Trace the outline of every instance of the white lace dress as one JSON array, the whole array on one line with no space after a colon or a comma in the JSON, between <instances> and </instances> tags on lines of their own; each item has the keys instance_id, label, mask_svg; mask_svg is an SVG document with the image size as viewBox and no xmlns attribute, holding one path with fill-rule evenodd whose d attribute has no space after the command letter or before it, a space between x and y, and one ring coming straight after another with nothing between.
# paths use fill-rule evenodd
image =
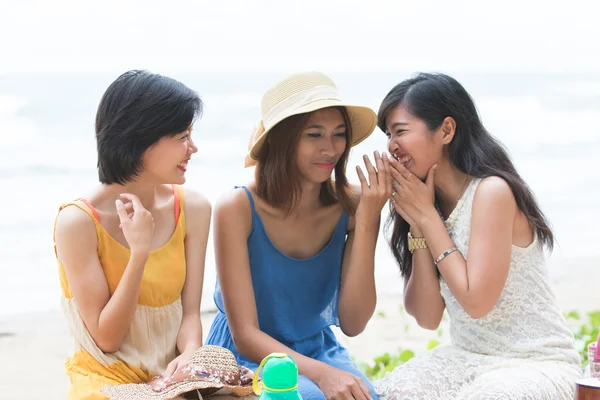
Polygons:
<instances>
[{"instance_id":1,"label":"white lace dress","mask_svg":"<svg viewBox=\"0 0 600 400\"><path fill-rule=\"evenodd\" d=\"M375 382L376 391L386 399L436 400L467 399L489 400L498 399L572 400L574 396L574 383L582 374L579 355L574 348L574 339L561 312L557 306L549 284L544 254L538 241L536 237L527 248L513 246L509 273L506 284L496 305L484 318L473 319L464 311L443 280L439 283L450 319L451 344L439 346L423 356L414 358L386 375L382 380ZM466 258L468 251L472 202L480 179L474 179L469 185L453 212L445 222L446 227L457 248Z\"/></svg>"}]
</instances>

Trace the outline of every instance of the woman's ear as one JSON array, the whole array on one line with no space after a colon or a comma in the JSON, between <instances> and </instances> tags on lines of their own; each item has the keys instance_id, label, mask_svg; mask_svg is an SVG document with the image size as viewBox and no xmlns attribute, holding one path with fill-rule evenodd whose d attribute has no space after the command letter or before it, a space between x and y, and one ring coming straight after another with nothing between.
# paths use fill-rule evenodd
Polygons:
<instances>
[{"instance_id":1,"label":"woman's ear","mask_svg":"<svg viewBox=\"0 0 600 400\"><path fill-rule=\"evenodd\" d=\"M441 136L443 144L448 144L452 141L456 131L456 124L455 120L451 117L446 117L443 121L441 127Z\"/></svg>"}]
</instances>

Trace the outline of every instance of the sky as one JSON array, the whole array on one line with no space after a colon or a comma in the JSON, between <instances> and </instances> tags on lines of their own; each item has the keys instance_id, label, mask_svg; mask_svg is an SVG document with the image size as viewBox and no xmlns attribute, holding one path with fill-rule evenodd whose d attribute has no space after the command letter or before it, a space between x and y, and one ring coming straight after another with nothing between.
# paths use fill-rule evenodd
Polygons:
<instances>
[{"instance_id":1,"label":"sky","mask_svg":"<svg viewBox=\"0 0 600 400\"><path fill-rule=\"evenodd\" d=\"M64 74L113 73L140 66L163 73L218 72L285 72L316 68L327 72L392 72L436 69L452 73L599 73L600 69L600 2L593 0L547 1L533 0L441 0L304 0L300 1L266 0L157 1L107 0L95 2L68 0L0 0L1 73L59 73Z\"/></svg>"}]
</instances>

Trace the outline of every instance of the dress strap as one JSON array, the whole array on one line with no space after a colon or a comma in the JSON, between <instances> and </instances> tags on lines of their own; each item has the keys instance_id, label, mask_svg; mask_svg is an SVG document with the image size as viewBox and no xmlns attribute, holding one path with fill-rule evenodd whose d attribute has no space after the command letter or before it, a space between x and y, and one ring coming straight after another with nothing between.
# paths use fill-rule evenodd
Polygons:
<instances>
[{"instance_id":1,"label":"dress strap","mask_svg":"<svg viewBox=\"0 0 600 400\"><path fill-rule=\"evenodd\" d=\"M79 198L74 201L80 201L86 205L86 206L91 212L95 221L95 222L100 223L99 215L98 214L96 210L91 204L90 202L83 198Z\"/></svg>"},{"instance_id":2,"label":"dress strap","mask_svg":"<svg viewBox=\"0 0 600 400\"><path fill-rule=\"evenodd\" d=\"M241 188L243 188L246 192L247 196L248 196L251 207L252 213L255 214L256 212L255 205L252 194L251 193L249 189L245 186L235 186L236 189Z\"/></svg>"}]
</instances>

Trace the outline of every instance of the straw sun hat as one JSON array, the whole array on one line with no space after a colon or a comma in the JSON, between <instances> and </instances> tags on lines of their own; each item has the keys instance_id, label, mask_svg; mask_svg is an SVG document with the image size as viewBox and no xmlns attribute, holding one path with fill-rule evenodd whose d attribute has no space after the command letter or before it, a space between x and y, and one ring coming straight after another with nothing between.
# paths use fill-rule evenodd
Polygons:
<instances>
[{"instance_id":1,"label":"straw sun hat","mask_svg":"<svg viewBox=\"0 0 600 400\"><path fill-rule=\"evenodd\" d=\"M196 351L185 366L181 368L169 379L160 375L155 378L148 383L134 384L108 385L100 389L110 400L127 400L131 399L148 400L163 400L172 399L180 395L188 399L199 399L213 394L222 395L230 395L241 397L253 394L252 380L253 372L244 367L238 366L234 355L229 350L219 346L205 345Z\"/></svg>"},{"instance_id":2,"label":"straw sun hat","mask_svg":"<svg viewBox=\"0 0 600 400\"><path fill-rule=\"evenodd\" d=\"M371 108L347 104L342 101L340 94L334 82L327 76L318 72L305 72L292 75L279 82L264 94L261 105L262 113L262 119L251 136L248 147L248 153L245 159L245 168L255 165L260 150L264 144L266 136L273 127L290 116L306 113L329 107L345 107L349 116L352 131L351 146L358 144L369 136L373 131L377 122L377 115Z\"/></svg>"}]
</instances>

